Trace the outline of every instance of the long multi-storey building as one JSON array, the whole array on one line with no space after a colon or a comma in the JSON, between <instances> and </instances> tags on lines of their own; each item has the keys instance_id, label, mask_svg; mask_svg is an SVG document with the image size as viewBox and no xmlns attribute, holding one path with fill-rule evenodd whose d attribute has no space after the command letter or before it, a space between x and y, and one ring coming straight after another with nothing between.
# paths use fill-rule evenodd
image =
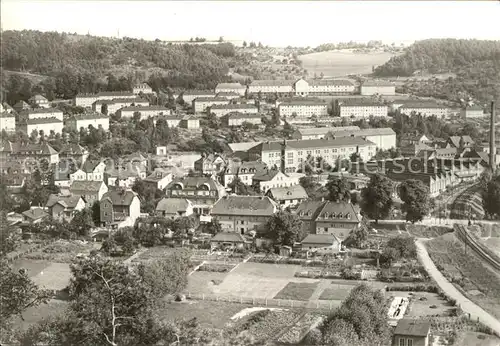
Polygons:
<instances>
[{"instance_id":1,"label":"long multi-storey building","mask_svg":"<svg viewBox=\"0 0 500 346\"><path fill-rule=\"evenodd\" d=\"M353 101L340 104L340 117L363 118L367 118L371 116L378 117L386 117L388 114L388 106L375 103L361 102Z\"/></svg>"},{"instance_id":2,"label":"long multi-storey building","mask_svg":"<svg viewBox=\"0 0 500 346\"><path fill-rule=\"evenodd\" d=\"M336 165L339 160L349 159L352 154L357 153L363 161L368 161L376 154L376 144L360 137L344 137L327 140L294 140L279 142L263 142L248 150L248 155L250 160L257 160L259 159L269 167L280 167L283 172L289 173L296 172L302 165L306 163L309 157L319 157L323 158L324 162L330 165Z\"/></svg>"},{"instance_id":3,"label":"long multi-storey building","mask_svg":"<svg viewBox=\"0 0 500 346\"><path fill-rule=\"evenodd\" d=\"M171 115L171 110L163 106L158 106L154 105L148 106L141 106L135 105L137 106L132 106L124 107L118 110L116 114L119 114L121 118L133 118L136 112L140 113L141 119L147 119L148 117L152 117L160 115L165 116Z\"/></svg>"},{"instance_id":4,"label":"long multi-storey building","mask_svg":"<svg viewBox=\"0 0 500 346\"><path fill-rule=\"evenodd\" d=\"M77 94L73 100L73 105L80 106L85 108L92 107L93 103L99 100L112 100L117 98L124 99L134 99L138 96L130 92L102 92L95 94Z\"/></svg>"},{"instance_id":5,"label":"long multi-storey building","mask_svg":"<svg viewBox=\"0 0 500 346\"><path fill-rule=\"evenodd\" d=\"M199 113L207 111L207 109L212 107L215 106L220 106L227 105L231 102L226 98L222 97L198 97L192 101L193 107L195 113Z\"/></svg>"},{"instance_id":6,"label":"long multi-storey building","mask_svg":"<svg viewBox=\"0 0 500 346\"><path fill-rule=\"evenodd\" d=\"M331 95L345 95L354 93L355 89L354 84L348 80L326 79L316 79L310 80L300 79L294 83L295 94L299 96L316 95L324 95L322 96Z\"/></svg>"},{"instance_id":7,"label":"long multi-storey building","mask_svg":"<svg viewBox=\"0 0 500 346\"><path fill-rule=\"evenodd\" d=\"M248 92L251 94L259 94L257 93L266 94L279 94L277 95L292 94L294 91L294 87L293 89L294 81L292 80L254 80L248 87Z\"/></svg>"},{"instance_id":8,"label":"long multi-storey building","mask_svg":"<svg viewBox=\"0 0 500 346\"><path fill-rule=\"evenodd\" d=\"M329 133L341 132L346 131L355 131L361 129L357 126L345 126L341 127L314 127L300 128L296 129L292 135L292 139L304 140L317 139L321 139L325 137Z\"/></svg>"},{"instance_id":9,"label":"long multi-storey building","mask_svg":"<svg viewBox=\"0 0 500 346\"><path fill-rule=\"evenodd\" d=\"M245 95L247 87L238 83L218 83L215 89L215 93L226 92L233 92L238 94L241 96Z\"/></svg>"},{"instance_id":10,"label":"long multi-storey building","mask_svg":"<svg viewBox=\"0 0 500 346\"><path fill-rule=\"evenodd\" d=\"M435 116L440 118L447 117L450 111L449 107L444 105L440 105L436 103L430 102L409 102L399 107L399 112L406 115L419 114L424 117Z\"/></svg>"},{"instance_id":11,"label":"long multi-storey building","mask_svg":"<svg viewBox=\"0 0 500 346\"><path fill-rule=\"evenodd\" d=\"M255 105L249 104L224 104L220 105L212 105L209 109L210 113L214 114L218 117L222 117L230 113L237 112L243 114L258 114L258 109Z\"/></svg>"},{"instance_id":12,"label":"long multi-storey building","mask_svg":"<svg viewBox=\"0 0 500 346\"><path fill-rule=\"evenodd\" d=\"M390 96L395 95L395 86L393 83L381 80L372 80L370 81L366 81L362 83L360 90L361 95L366 96L379 95L383 95Z\"/></svg>"},{"instance_id":13,"label":"long multi-storey building","mask_svg":"<svg viewBox=\"0 0 500 346\"><path fill-rule=\"evenodd\" d=\"M108 131L109 129L109 116L100 113L94 112L96 113L91 113L77 114L70 116L66 121L66 126L71 129L78 131L82 128L86 129L90 126L95 127L93 128L97 129L101 126L103 130Z\"/></svg>"},{"instance_id":14,"label":"long multi-storey building","mask_svg":"<svg viewBox=\"0 0 500 346\"><path fill-rule=\"evenodd\" d=\"M283 102L279 104L278 109L279 115L280 117L305 118L309 118L313 116L321 117L324 116L328 116L328 107L327 103L320 101L298 101Z\"/></svg>"},{"instance_id":15,"label":"long multi-storey building","mask_svg":"<svg viewBox=\"0 0 500 346\"><path fill-rule=\"evenodd\" d=\"M22 120L32 119L33 120L38 119L55 118L61 121L63 121L63 113L61 110L54 108L39 108L37 109L32 109L23 111L19 113L19 119Z\"/></svg>"},{"instance_id":16,"label":"long multi-storey building","mask_svg":"<svg viewBox=\"0 0 500 346\"><path fill-rule=\"evenodd\" d=\"M103 113L105 108L107 107L107 114L114 114L120 109L125 107L136 106L140 106L144 107L149 106L149 101L141 98L116 98L118 99L106 100L98 100L92 104L92 108L94 111Z\"/></svg>"},{"instance_id":17,"label":"long multi-storey building","mask_svg":"<svg viewBox=\"0 0 500 346\"><path fill-rule=\"evenodd\" d=\"M29 136L34 130L39 134L41 130L45 135L49 135L51 132L58 133L62 133L63 127L63 121L53 117L52 118L28 119L23 121L18 124L18 129L25 133Z\"/></svg>"},{"instance_id":18,"label":"long multi-storey building","mask_svg":"<svg viewBox=\"0 0 500 346\"><path fill-rule=\"evenodd\" d=\"M374 143L377 149L382 150L387 150L396 147L396 134L392 128L370 128L368 129L363 129L347 131L340 131L330 132L323 138L330 139L336 138L355 137L360 137Z\"/></svg>"}]
</instances>

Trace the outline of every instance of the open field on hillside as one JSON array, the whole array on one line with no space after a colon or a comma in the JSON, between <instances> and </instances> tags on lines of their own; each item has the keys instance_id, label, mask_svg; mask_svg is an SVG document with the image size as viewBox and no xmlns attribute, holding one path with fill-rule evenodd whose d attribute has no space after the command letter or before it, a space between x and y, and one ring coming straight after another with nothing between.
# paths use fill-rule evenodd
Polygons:
<instances>
[{"instance_id":1,"label":"open field on hillside","mask_svg":"<svg viewBox=\"0 0 500 346\"><path fill-rule=\"evenodd\" d=\"M473 253L471 249L465 249L464 244L455 237L452 233L431 240L426 243L427 249L431 258L437 267L450 281L454 283L462 289L467 297L498 318L500 318L500 273L495 272L484 264L482 260Z\"/></svg>"},{"instance_id":2,"label":"open field on hillside","mask_svg":"<svg viewBox=\"0 0 500 346\"><path fill-rule=\"evenodd\" d=\"M313 76L315 74L319 75L323 73L325 77L329 77L346 76L350 74L366 74L372 72L372 67L384 64L386 62L394 55L386 52L354 53L350 50L340 50L338 51L330 51L320 52L299 56L299 58L302 62L302 66L308 71L309 76Z\"/></svg>"}]
</instances>

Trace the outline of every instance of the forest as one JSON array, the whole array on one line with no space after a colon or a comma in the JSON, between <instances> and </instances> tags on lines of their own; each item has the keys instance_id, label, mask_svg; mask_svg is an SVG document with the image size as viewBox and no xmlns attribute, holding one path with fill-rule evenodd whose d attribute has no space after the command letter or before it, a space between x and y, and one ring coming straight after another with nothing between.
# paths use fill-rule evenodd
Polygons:
<instances>
[{"instance_id":1,"label":"forest","mask_svg":"<svg viewBox=\"0 0 500 346\"><path fill-rule=\"evenodd\" d=\"M47 94L49 98L71 98L78 93L110 90L105 78L111 74L115 79L123 81L117 91L136 82L147 80L156 90L168 87L197 88L213 88L217 83L227 80L228 60L236 54L233 44L223 42L216 45L180 45L166 44L160 40L150 41L125 37L121 39L78 35L65 33L30 31L3 31L1 57L4 70L47 76L38 86L36 92ZM7 94L14 89L24 97L27 91L27 82L22 77L12 81L11 78L2 78L2 88Z\"/></svg>"},{"instance_id":2,"label":"forest","mask_svg":"<svg viewBox=\"0 0 500 346\"><path fill-rule=\"evenodd\" d=\"M410 92L420 96L429 96L456 101L471 98L483 103L493 99L500 100L500 41L453 39L430 39L417 42L406 49L404 54L392 57L387 63L378 67L374 70L374 75L379 77L400 76L411 76L416 72L435 73L453 73L457 77L451 77L443 81L436 79L407 83L403 88L402 92Z\"/></svg>"}]
</instances>

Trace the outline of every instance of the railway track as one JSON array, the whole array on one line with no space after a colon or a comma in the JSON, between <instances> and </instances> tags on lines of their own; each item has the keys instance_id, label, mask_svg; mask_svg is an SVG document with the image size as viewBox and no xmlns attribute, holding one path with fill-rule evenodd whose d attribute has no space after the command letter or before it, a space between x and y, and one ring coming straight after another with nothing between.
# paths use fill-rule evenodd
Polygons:
<instances>
[{"instance_id":1,"label":"railway track","mask_svg":"<svg viewBox=\"0 0 500 346\"><path fill-rule=\"evenodd\" d=\"M466 226L459 224L455 224L454 229L456 236L462 241L480 257L488 263L492 267L498 271L500 271L500 262L497 257L489 253L484 249L484 245L480 244L467 230Z\"/></svg>"}]
</instances>

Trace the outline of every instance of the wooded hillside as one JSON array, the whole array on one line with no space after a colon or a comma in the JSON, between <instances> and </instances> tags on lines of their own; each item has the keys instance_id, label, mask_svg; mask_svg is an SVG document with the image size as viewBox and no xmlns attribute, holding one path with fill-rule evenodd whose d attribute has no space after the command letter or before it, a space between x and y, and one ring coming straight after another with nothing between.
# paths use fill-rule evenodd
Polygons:
<instances>
[{"instance_id":1,"label":"wooded hillside","mask_svg":"<svg viewBox=\"0 0 500 346\"><path fill-rule=\"evenodd\" d=\"M132 84L134 78L143 81L147 72L156 71L152 74L147 73L152 86L157 88L172 87L195 88L212 88L219 82L227 79L226 74L228 70L227 59L235 55L234 46L228 42L215 45L178 45L166 44L160 40L150 41L128 38L121 39L76 35L64 33L31 31L4 31L2 37L2 49L1 56L4 70L8 70L35 73L52 77L45 84L43 92L54 93L54 97L70 97L79 92L94 92L104 89L100 82L111 73L118 78L124 77Z\"/></svg>"},{"instance_id":2,"label":"wooded hillside","mask_svg":"<svg viewBox=\"0 0 500 346\"><path fill-rule=\"evenodd\" d=\"M404 54L393 57L385 64L375 69L374 75L383 77L394 76L411 76L414 72L421 71L431 73L453 73L457 76L444 81L434 80L407 84L401 92L409 92L421 96L429 96L456 101L469 98L475 99L480 102L486 102L492 99L500 100L500 41L496 41L453 39L431 39L418 42L407 48Z\"/></svg>"}]
</instances>

